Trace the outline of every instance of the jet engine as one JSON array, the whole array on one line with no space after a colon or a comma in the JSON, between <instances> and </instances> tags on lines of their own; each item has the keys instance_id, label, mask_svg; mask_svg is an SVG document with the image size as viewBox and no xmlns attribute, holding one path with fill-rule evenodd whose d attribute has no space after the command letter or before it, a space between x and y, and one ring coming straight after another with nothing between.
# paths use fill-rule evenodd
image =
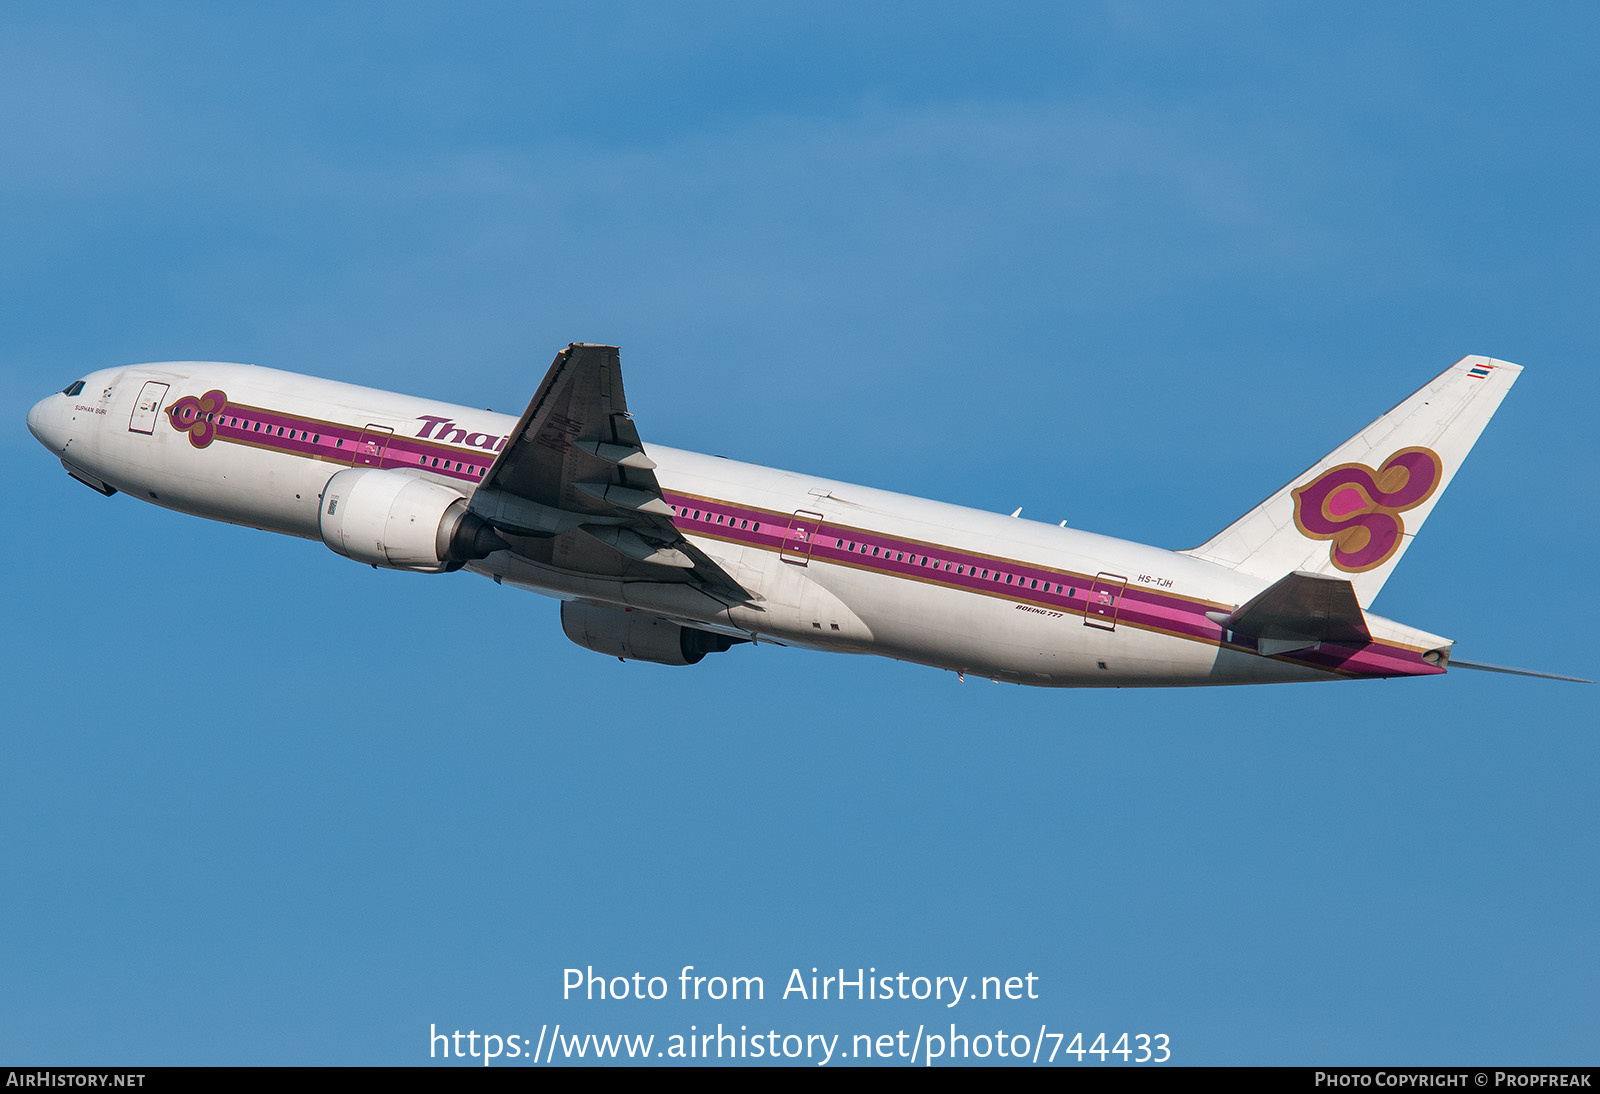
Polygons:
<instances>
[{"instance_id":1,"label":"jet engine","mask_svg":"<svg viewBox=\"0 0 1600 1094\"><path fill-rule=\"evenodd\" d=\"M318 525L323 541L337 553L363 563L415 572L434 573L458 570L465 562L480 559L507 546L487 523L469 511L467 499L450 488L399 471L370 468L349 468L333 474L323 491Z\"/></svg>"},{"instance_id":2,"label":"jet engine","mask_svg":"<svg viewBox=\"0 0 1600 1094\"><path fill-rule=\"evenodd\" d=\"M707 653L725 651L743 640L679 625L661 617L641 611L586 602L562 601L561 620L564 632L573 642L593 651L625 659L680 666L698 663Z\"/></svg>"}]
</instances>

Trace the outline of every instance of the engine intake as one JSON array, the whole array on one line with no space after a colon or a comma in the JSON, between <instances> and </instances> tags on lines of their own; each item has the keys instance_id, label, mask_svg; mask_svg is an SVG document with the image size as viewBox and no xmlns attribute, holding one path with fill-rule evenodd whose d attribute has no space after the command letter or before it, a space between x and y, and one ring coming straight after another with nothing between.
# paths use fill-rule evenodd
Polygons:
<instances>
[{"instance_id":1,"label":"engine intake","mask_svg":"<svg viewBox=\"0 0 1600 1094\"><path fill-rule=\"evenodd\" d=\"M579 601L562 601L561 620L564 632L574 643L593 651L625 659L680 666L698 663L707 653L722 652L745 640L683 626L647 612Z\"/></svg>"},{"instance_id":2,"label":"engine intake","mask_svg":"<svg viewBox=\"0 0 1600 1094\"><path fill-rule=\"evenodd\" d=\"M340 555L372 565L417 572L434 573L458 570L465 562L480 559L507 546L487 523L469 511L467 499L450 488L398 471L369 468L350 468L335 473L324 488L319 513L319 530L324 543Z\"/></svg>"}]
</instances>

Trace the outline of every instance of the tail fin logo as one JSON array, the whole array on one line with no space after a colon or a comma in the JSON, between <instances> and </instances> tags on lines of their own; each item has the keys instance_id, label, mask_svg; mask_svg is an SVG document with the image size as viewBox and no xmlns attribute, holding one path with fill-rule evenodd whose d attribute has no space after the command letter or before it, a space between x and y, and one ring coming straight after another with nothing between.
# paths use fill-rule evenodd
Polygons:
<instances>
[{"instance_id":1,"label":"tail fin logo","mask_svg":"<svg viewBox=\"0 0 1600 1094\"><path fill-rule=\"evenodd\" d=\"M1443 477L1443 464L1437 453L1426 447L1412 447L1395 452L1376 470L1362 463L1350 463L1331 468L1303 487L1294 490L1296 527L1308 538L1331 540L1330 558L1335 568L1348 573L1363 573L1386 563L1400 548L1405 527L1401 514L1424 503L1437 489Z\"/></svg>"}]
</instances>

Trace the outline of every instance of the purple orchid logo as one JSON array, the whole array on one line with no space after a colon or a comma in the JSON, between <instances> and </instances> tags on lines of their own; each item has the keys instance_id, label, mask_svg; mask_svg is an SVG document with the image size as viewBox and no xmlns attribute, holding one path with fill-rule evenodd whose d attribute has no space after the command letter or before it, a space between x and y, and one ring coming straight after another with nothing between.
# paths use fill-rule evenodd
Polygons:
<instances>
[{"instance_id":1,"label":"purple orchid logo","mask_svg":"<svg viewBox=\"0 0 1600 1094\"><path fill-rule=\"evenodd\" d=\"M211 390L198 397L187 396L177 400L169 406L167 412L174 429L188 433L190 442L195 448L203 448L209 445L217 434L216 422L227 404L227 395L219 390Z\"/></svg>"},{"instance_id":2,"label":"purple orchid logo","mask_svg":"<svg viewBox=\"0 0 1600 1094\"><path fill-rule=\"evenodd\" d=\"M1436 491L1443 477L1442 461L1436 452L1424 447L1412 447L1395 452L1376 470L1362 463L1348 463L1329 469L1303 487L1294 490L1296 527L1308 538L1332 540L1330 559L1340 571L1355 573L1370 571L1391 559L1400 548L1405 527L1401 514L1422 504Z\"/></svg>"}]
</instances>

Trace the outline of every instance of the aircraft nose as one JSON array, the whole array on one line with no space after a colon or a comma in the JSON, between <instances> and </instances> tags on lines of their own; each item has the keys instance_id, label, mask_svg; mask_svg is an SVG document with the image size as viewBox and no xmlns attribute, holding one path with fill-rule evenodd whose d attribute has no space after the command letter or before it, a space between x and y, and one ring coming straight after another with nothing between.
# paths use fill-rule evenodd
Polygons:
<instances>
[{"instance_id":1,"label":"aircraft nose","mask_svg":"<svg viewBox=\"0 0 1600 1094\"><path fill-rule=\"evenodd\" d=\"M59 456L66 448L65 410L66 400L60 395L53 395L35 404L26 416L29 431L47 448Z\"/></svg>"}]
</instances>

